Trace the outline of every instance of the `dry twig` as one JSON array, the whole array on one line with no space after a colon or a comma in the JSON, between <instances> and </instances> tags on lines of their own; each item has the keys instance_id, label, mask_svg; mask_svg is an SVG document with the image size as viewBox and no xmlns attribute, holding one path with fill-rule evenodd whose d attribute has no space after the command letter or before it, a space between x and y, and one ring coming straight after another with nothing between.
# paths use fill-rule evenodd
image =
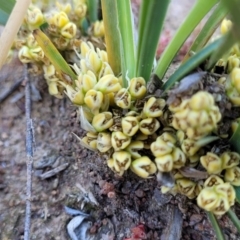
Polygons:
<instances>
[{"instance_id":1,"label":"dry twig","mask_svg":"<svg viewBox=\"0 0 240 240\"><path fill-rule=\"evenodd\" d=\"M27 173L26 194L26 208L24 236L24 240L29 240L30 238L31 215L31 206L32 186L32 178L33 158L33 128L31 116L31 99L30 86L30 82L28 76L28 71L27 64L25 67L24 76L26 80L25 93L25 104L26 124L26 145L27 163L26 161L27 167Z\"/></svg>"}]
</instances>

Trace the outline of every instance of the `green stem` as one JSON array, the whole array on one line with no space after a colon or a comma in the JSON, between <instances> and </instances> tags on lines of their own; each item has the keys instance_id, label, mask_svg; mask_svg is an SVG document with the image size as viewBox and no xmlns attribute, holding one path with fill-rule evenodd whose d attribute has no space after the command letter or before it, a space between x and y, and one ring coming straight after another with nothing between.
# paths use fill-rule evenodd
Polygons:
<instances>
[{"instance_id":1,"label":"green stem","mask_svg":"<svg viewBox=\"0 0 240 240\"><path fill-rule=\"evenodd\" d=\"M207 214L212 225L212 226L214 229L218 240L225 240L225 238L221 230L217 220L213 213L211 212L207 212Z\"/></svg>"},{"instance_id":2,"label":"green stem","mask_svg":"<svg viewBox=\"0 0 240 240\"><path fill-rule=\"evenodd\" d=\"M234 224L240 234L240 221L236 215L232 210L233 209L229 209L227 213L229 217Z\"/></svg>"},{"instance_id":3,"label":"green stem","mask_svg":"<svg viewBox=\"0 0 240 240\"><path fill-rule=\"evenodd\" d=\"M184 22L176 33L174 37L165 50L162 55L155 70L155 74L162 80L170 64L180 48L189 35L190 35L197 25L210 10L218 1L219 0L210 0L212 1L206 0L198 0L187 17Z\"/></svg>"}]
</instances>

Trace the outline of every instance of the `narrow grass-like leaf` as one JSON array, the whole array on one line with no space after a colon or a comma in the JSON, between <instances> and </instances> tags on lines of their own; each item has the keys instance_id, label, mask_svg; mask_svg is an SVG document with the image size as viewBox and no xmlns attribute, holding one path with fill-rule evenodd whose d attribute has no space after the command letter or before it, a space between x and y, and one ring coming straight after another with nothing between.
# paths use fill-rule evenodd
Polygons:
<instances>
[{"instance_id":1,"label":"narrow grass-like leaf","mask_svg":"<svg viewBox=\"0 0 240 240\"><path fill-rule=\"evenodd\" d=\"M130 0L116 0L117 2L118 24L120 30L121 42L121 54L123 55L122 60L122 75L123 79L124 87L128 87L128 79L130 79L136 76L135 71L136 65L135 46L133 30L134 29L133 22L133 17L132 13Z\"/></svg>"},{"instance_id":2,"label":"narrow grass-like leaf","mask_svg":"<svg viewBox=\"0 0 240 240\"><path fill-rule=\"evenodd\" d=\"M240 31L239 27L240 23L240 13L239 15L240 9L240 0L234 0L230 1L226 0L221 0L224 7L229 10L229 11L233 25L230 31L226 34L227 36L226 40L223 42L219 49L220 49L220 51L216 51L211 57L208 64L207 68L209 69L213 68L212 67L219 59L223 54L230 50L233 45L240 40Z\"/></svg>"},{"instance_id":3,"label":"narrow grass-like leaf","mask_svg":"<svg viewBox=\"0 0 240 240\"><path fill-rule=\"evenodd\" d=\"M213 53L210 58L206 68L206 70L210 70L224 54L228 52L231 48L237 41L237 40L233 34L232 31L229 31L229 32L225 34L225 39L220 45L218 51L213 52Z\"/></svg>"},{"instance_id":4,"label":"narrow grass-like leaf","mask_svg":"<svg viewBox=\"0 0 240 240\"><path fill-rule=\"evenodd\" d=\"M218 1L218 0L203 0L199 1L196 1L196 2L189 14L185 20L176 33L171 42L170 42L165 50L162 55L159 61L155 70L155 74L161 79L162 79L166 72L173 59L184 42L187 38L192 32L198 24L203 18Z\"/></svg>"},{"instance_id":5,"label":"narrow grass-like leaf","mask_svg":"<svg viewBox=\"0 0 240 240\"><path fill-rule=\"evenodd\" d=\"M53 44L49 38L39 29L37 29L33 31L33 34L40 47L41 47L44 52L44 53L49 60L60 74L61 78L65 81L69 81L71 78L72 83L75 84L74 80L78 79L77 78L77 77L73 71L62 56L57 49Z\"/></svg>"},{"instance_id":6,"label":"narrow grass-like leaf","mask_svg":"<svg viewBox=\"0 0 240 240\"><path fill-rule=\"evenodd\" d=\"M213 213L211 212L207 212L208 217L212 225L213 229L214 229L218 240L225 240L225 238L221 230L217 220Z\"/></svg>"},{"instance_id":7,"label":"narrow grass-like leaf","mask_svg":"<svg viewBox=\"0 0 240 240\"><path fill-rule=\"evenodd\" d=\"M92 22L94 22L98 20L98 14L99 0L87 0L88 11L89 15L89 20Z\"/></svg>"},{"instance_id":8,"label":"narrow grass-like leaf","mask_svg":"<svg viewBox=\"0 0 240 240\"><path fill-rule=\"evenodd\" d=\"M137 53L137 68L136 75L142 77L149 82L157 47L159 40L160 35L166 14L170 0L164 0L161 1L157 0L152 0L150 1L143 1L142 6L141 4L140 19L139 32L138 37L139 39Z\"/></svg>"},{"instance_id":9,"label":"narrow grass-like leaf","mask_svg":"<svg viewBox=\"0 0 240 240\"><path fill-rule=\"evenodd\" d=\"M15 0L0 0L0 10L1 10L7 14L10 14L16 2Z\"/></svg>"},{"instance_id":10,"label":"narrow grass-like leaf","mask_svg":"<svg viewBox=\"0 0 240 240\"><path fill-rule=\"evenodd\" d=\"M222 42L224 41L225 37L224 35L223 37L218 39L204 48L200 51L187 60L184 64L180 66L168 80L168 81L165 82L162 88L165 91L171 88L175 82L179 81L193 70L195 69L201 64L215 51L217 51Z\"/></svg>"},{"instance_id":11,"label":"narrow grass-like leaf","mask_svg":"<svg viewBox=\"0 0 240 240\"><path fill-rule=\"evenodd\" d=\"M121 70L121 65L120 44L120 32L118 26L117 28L118 23L117 16L117 5L115 0L101 0L103 18L105 35L106 48L107 48L108 61L115 75L116 75L120 74Z\"/></svg>"},{"instance_id":12,"label":"narrow grass-like leaf","mask_svg":"<svg viewBox=\"0 0 240 240\"><path fill-rule=\"evenodd\" d=\"M240 155L240 146L239 142L240 138L240 124L238 124L238 126L236 130L231 137L229 141L229 142L236 152L237 151Z\"/></svg>"},{"instance_id":13,"label":"narrow grass-like leaf","mask_svg":"<svg viewBox=\"0 0 240 240\"><path fill-rule=\"evenodd\" d=\"M1 25L5 25L9 17L9 14L8 14L0 9L0 23Z\"/></svg>"},{"instance_id":14,"label":"narrow grass-like leaf","mask_svg":"<svg viewBox=\"0 0 240 240\"><path fill-rule=\"evenodd\" d=\"M240 187L238 186L234 186L234 188L236 195L236 200L240 205Z\"/></svg>"},{"instance_id":15,"label":"narrow grass-like leaf","mask_svg":"<svg viewBox=\"0 0 240 240\"><path fill-rule=\"evenodd\" d=\"M221 0L222 4L228 9L231 16L231 20L233 21L234 25L232 29L232 31L236 39L240 40L240 32L239 28L240 22L240 0L230 0L232 1L226 0Z\"/></svg>"},{"instance_id":16,"label":"narrow grass-like leaf","mask_svg":"<svg viewBox=\"0 0 240 240\"><path fill-rule=\"evenodd\" d=\"M206 22L204 26L201 30L197 37L194 41L190 49L186 55L184 59L185 62L190 56L191 51L192 52L196 52L203 48L207 43L217 28L228 12L227 8L223 6L221 2L216 6L216 7Z\"/></svg>"},{"instance_id":17,"label":"narrow grass-like leaf","mask_svg":"<svg viewBox=\"0 0 240 240\"><path fill-rule=\"evenodd\" d=\"M233 209L229 209L227 213L229 217L234 224L240 234L240 221L236 215L232 210Z\"/></svg>"},{"instance_id":18,"label":"narrow grass-like leaf","mask_svg":"<svg viewBox=\"0 0 240 240\"><path fill-rule=\"evenodd\" d=\"M31 2L31 0L21 0L17 1L13 8L5 27L0 38L0 70L7 57L9 49L10 49L20 27L28 7Z\"/></svg>"}]
</instances>

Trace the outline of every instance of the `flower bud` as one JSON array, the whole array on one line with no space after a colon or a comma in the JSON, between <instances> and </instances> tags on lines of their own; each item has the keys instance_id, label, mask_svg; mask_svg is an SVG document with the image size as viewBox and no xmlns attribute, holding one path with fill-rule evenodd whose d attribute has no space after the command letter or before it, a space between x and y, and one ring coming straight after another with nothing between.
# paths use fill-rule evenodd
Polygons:
<instances>
[{"instance_id":1,"label":"flower bud","mask_svg":"<svg viewBox=\"0 0 240 240\"><path fill-rule=\"evenodd\" d=\"M129 91L133 99L141 99L145 96L147 89L146 90L146 85L145 80L141 77L137 77L139 78L132 78L130 81Z\"/></svg>"},{"instance_id":2,"label":"flower bud","mask_svg":"<svg viewBox=\"0 0 240 240\"><path fill-rule=\"evenodd\" d=\"M225 183L224 182L221 178L216 175L212 175L206 179L204 183L204 187L210 187L218 185Z\"/></svg>"},{"instance_id":3,"label":"flower bud","mask_svg":"<svg viewBox=\"0 0 240 240\"><path fill-rule=\"evenodd\" d=\"M56 81L52 81L48 83L48 90L50 95L55 96L59 94L58 85Z\"/></svg>"},{"instance_id":4,"label":"flower bud","mask_svg":"<svg viewBox=\"0 0 240 240\"><path fill-rule=\"evenodd\" d=\"M113 157L114 162L114 166L115 170L119 173L123 172L129 168L131 163L131 156L128 152L124 151L120 151L118 152L114 152L112 157Z\"/></svg>"},{"instance_id":5,"label":"flower bud","mask_svg":"<svg viewBox=\"0 0 240 240\"><path fill-rule=\"evenodd\" d=\"M154 97L150 97L147 102L145 102L143 110L143 115L147 117L158 117L162 116L163 112L164 111L162 111L165 106L165 100L163 99L158 99Z\"/></svg>"},{"instance_id":6,"label":"flower bud","mask_svg":"<svg viewBox=\"0 0 240 240\"><path fill-rule=\"evenodd\" d=\"M231 20L225 19L224 19L221 24L220 28L221 34L225 34L231 29L232 25L232 24Z\"/></svg>"},{"instance_id":7,"label":"flower bud","mask_svg":"<svg viewBox=\"0 0 240 240\"><path fill-rule=\"evenodd\" d=\"M97 149L97 140L95 139L90 138L86 136L82 138L82 142L89 146L89 147L93 149Z\"/></svg>"},{"instance_id":8,"label":"flower bud","mask_svg":"<svg viewBox=\"0 0 240 240\"><path fill-rule=\"evenodd\" d=\"M135 159L140 158L141 156L141 154L137 151L143 150L144 146L144 143L141 141L132 141L127 147L125 150L130 153L132 158Z\"/></svg>"},{"instance_id":9,"label":"flower bud","mask_svg":"<svg viewBox=\"0 0 240 240\"><path fill-rule=\"evenodd\" d=\"M73 104L80 105L82 105L84 102L84 95L82 91L82 89L77 90L79 91L74 90L72 86L68 85L67 84L65 88L66 90L65 92L66 94L69 98Z\"/></svg>"},{"instance_id":10,"label":"flower bud","mask_svg":"<svg viewBox=\"0 0 240 240\"><path fill-rule=\"evenodd\" d=\"M86 42L82 41L81 45L80 49L81 47L81 57L84 58L85 58L87 54L90 50L94 50L94 47L92 43L90 42Z\"/></svg>"},{"instance_id":11,"label":"flower bud","mask_svg":"<svg viewBox=\"0 0 240 240\"><path fill-rule=\"evenodd\" d=\"M175 136L172 134L168 132L163 132L165 133L161 134L159 138L160 138L165 142L172 146L175 144L176 144L177 141Z\"/></svg>"},{"instance_id":12,"label":"flower bud","mask_svg":"<svg viewBox=\"0 0 240 240\"><path fill-rule=\"evenodd\" d=\"M178 187L178 191L182 194L188 197L189 197L190 195L191 197L194 192L196 185L196 183L186 178L181 178L183 179L178 179L176 182Z\"/></svg>"},{"instance_id":13,"label":"flower bud","mask_svg":"<svg viewBox=\"0 0 240 240\"><path fill-rule=\"evenodd\" d=\"M37 48L30 49L29 53L30 53L32 59L38 62L39 61L43 60L44 56L44 53L41 47L35 47Z\"/></svg>"},{"instance_id":14,"label":"flower bud","mask_svg":"<svg viewBox=\"0 0 240 240\"><path fill-rule=\"evenodd\" d=\"M64 37L60 36L58 37L54 37L51 39L54 44L57 48L59 50L63 51L67 49L69 45L70 41L70 40Z\"/></svg>"},{"instance_id":15,"label":"flower bud","mask_svg":"<svg viewBox=\"0 0 240 240\"><path fill-rule=\"evenodd\" d=\"M31 56L29 48L27 46L23 46L19 51L18 54L19 60L23 63L28 63L32 62L32 56Z\"/></svg>"},{"instance_id":16,"label":"flower bud","mask_svg":"<svg viewBox=\"0 0 240 240\"><path fill-rule=\"evenodd\" d=\"M124 172L124 170L123 170L119 172L117 172L116 168L115 170L114 160L115 159L111 158L107 160L107 164L110 169L114 172L115 172L119 175L122 176Z\"/></svg>"},{"instance_id":17,"label":"flower bud","mask_svg":"<svg viewBox=\"0 0 240 240\"><path fill-rule=\"evenodd\" d=\"M107 129L113 125L113 121L112 114L111 112L103 112L101 113L100 113L94 116L93 119L92 124L95 129L99 132L103 131Z\"/></svg>"},{"instance_id":18,"label":"flower bud","mask_svg":"<svg viewBox=\"0 0 240 240\"><path fill-rule=\"evenodd\" d=\"M220 157L222 161L222 168L224 169L231 168L235 166L239 165L240 159L240 155L238 153L234 152L224 152Z\"/></svg>"},{"instance_id":19,"label":"flower bud","mask_svg":"<svg viewBox=\"0 0 240 240\"><path fill-rule=\"evenodd\" d=\"M139 128L139 124L137 118L132 116L129 116L122 118L121 125L122 125L123 133L129 136L131 136L135 135Z\"/></svg>"},{"instance_id":20,"label":"flower bud","mask_svg":"<svg viewBox=\"0 0 240 240\"><path fill-rule=\"evenodd\" d=\"M235 201L236 195L236 193L233 187L230 183L226 182L228 183L219 184L221 185L216 186L216 188L215 188L219 195L223 196L227 196L226 197L228 200L230 206L233 206Z\"/></svg>"},{"instance_id":21,"label":"flower bud","mask_svg":"<svg viewBox=\"0 0 240 240\"><path fill-rule=\"evenodd\" d=\"M173 167L173 160L172 155L168 154L166 154L166 155L155 158L155 160L157 167L160 172L168 172L172 171Z\"/></svg>"},{"instance_id":22,"label":"flower bud","mask_svg":"<svg viewBox=\"0 0 240 240\"><path fill-rule=\"evenodd\" d=\"M198 92L192 96L190 100L189 105L190 106L192 110L200 111L201 110L210 109L214 104L214 100L213 95L205 91L200 91Z\"/></svg>"},{"instance_id":23,"label":"flower bud","mask_svg":"<svg viewBox=\"0 0 240 240\"><path fill-rule=\"evenodd\" d=\"M231 72L231 81L234 86L238 92L239 94L240 92L240 68L234 68Z\"/></svg>"},{"instance_id":24,"label":"flower bud","mask_svg":"<svg viewBox=\"0 0 240 240\"><path fill-rule=\"evenodd\" d=\"M111 135L110 133L102 132L103 133L99 133L97 139L97 148L101 153L105 153L106 152L112 147L111 142Z\"/></svg>"},{"instance_id":25,"label":"flower bud","mask_svg":"<svg viewBox=\"0 0 240 240\"><path fill-rule=\"evenodd\" d=\"M99 79L105 76L106 75L110 75L108 74L114 75L114 74L110 66L107 62L103 62L101 69L98 76Z\"/></svg>"},{"instance_id":26,"label":"flower bud","mask_svg":"<svg viewBox=\"0 0 240 240\"><path fill-rule=\"evenodd\" d=\"M150 176L148 175L154 174L157 170L156 166L155 165L148 157L144 156L144 157L139 158L133 161L130 167L133 172L140 177L144 178L148 178Z\"/></svg>"},{"instance_id":27,"label":"flower bud","mask_svg":"<svg viewBox=\"0 0 240 240\"><path fill-rule=\"evenodd\" d=\"M109 64L108 63L108 59L107 52L103 50L100 50L99 48L95 49L97 50L97 53L99 57L102 61L103 62L104 62L111 68ZM112 71L111 73L107 73L110 74L114 74Z\"/></svg>"},{"instance_id":28,"label":"flower bud","mask_svg":"<svg viewBox=\"0 0 240 240\"><path fill-rule=\"evenodd\" d=\"M190 156L194 156L201 148L210 143L218 139L218 137L212 136L209 136L205 137L196 141L191 139L184 139L181 145L181 148L186 155L192 157Z\"/></svg>"},{"instance_id":29,"label":"flower bud","mask_svg":"<svg viewBox=\"0 0 240 240\"><path fill-rule=\"evenodd\" d=\"M174 147L174 145L172 143L166 142L161 138L159 136L156 141L151 144L150 148L152 152L152 154L156 157L158 157L163 156L172 152Z\"/></svg>"},{"instance_id":30,"label":"flower bud","mask_svg":"<svg viewBox=\"0 0 240 240\"><path fill-rule=\"evenodd\" d=\"M160 126L160 124L158 120L154 118L145 118L147 119L143 119L140 123L140 130L143 134L148 135L150 135L157 131Z\"/></svg>"},{"instance_id":31,"label":"flower bud","mask_svg":"<svg viewBox=\"0 0 240 240\"><path fill-rule=\"evenodd\" d=\"M218 202L219 202L217 193L212 189L214 188L206 187L208 188L203 188L199 194L197 198L197 202L198 206L204 209L204 210L211 211L218 206Z\"/></svg>"},{"instance_id":32,"label":"flower bud","mask_svg":"<svg viewBox=\"0 0 240 240\"><path fill-rule=\"evenodd\" d=\"M112 74L108 74L101 78L100 79L96 85L95 84L95 89L102 92L103 93L108 94L106 93L116 92L120 90L121 88L121 86L117 78Z\"/></svg>"},{"instance_id":33,"label":"flower bud","mask_svg":"<svg viewBox=\"0 0 240 240\"><path fill-rule=\"evenodd\" d=\"M86 64L87 68L94 72L96 74L100 71L102 64L102 62L100 58L99 58L97 53L93 50L89 50L86 56L85 61L86 59Z\"/></svg>"},{"instance_id":34,"label":"flower bud","mask_svg":"<svg viewBox=\"0 0 240 240\"><path fill-rule=\"evenodd\" d=\"M113 148L117 151L121 150L125 148L130 144L131 140L131 138L123 133L119 131L115 132L113 132L111 137L111 141Z\"/></svg>"},{"instance_id":35,"label":"flower bud","mask_svg":"<svg viewBox=\"0 0 240 240\"><path fill-rule=\"evenodd\" d=\"M75 24L71 22L68 22L65 26L61 28L60 33L63 37L70 39L74 38L76 34L77 30L77 28Z\"/></svg>"},{"instance_id":36,"label":"flower bud","mask_svg":"<svg viewBox=\"0 0 240 240\"><path fill-rule=\"evenodd\" d=\"M103 94L100 92L93 89L92 89L90 90L89 90L86 94L84 98L84 101L85 103L92 112L94 114L98 114L99 112L99 110L103 101Z\"/></svg>"},{"instance_id":37,"label":"flower bud","mask_svg":"<svg viewBox=\"0 0 240 240\"><path fill-rule=\"evenodd\" d=\"M129 109L131 106L131 96L127 90L128 89L122 88L115 94L114 98L114 102L115 100L116 105L123 109Z\"/></svg>"},{"instance_id":38,"label":"flower bud","mask_svg":"<svg viewBox=\"0 0 240 240\"><path fill-rule=\"evenodd\" d=\"M201 157L200 160L200 161L203 166L207 171L210 174L219 174L222 170L222 162L220 158L215 154L211 152L208 152L207 155Z\"/></svg>"},{"instance_id":39,"label":"flower bud","mask_svg":"<svg viewBox=\"0 0 240 240\"><path fill-rule=\"evenodd\" d=\"M94 21L93 30L93 35L96 37L103 37L104 35L104 26L103 21L96 21L95 23Z\"/></svg>"},{"instance_id":40,"label":"flower bud","mask_svg":"<svg viewBox=\"0 0 240 240\"><path fill-rule=\"evenodd\" d=\"M44 18L43 14L39 8L35 8L35 7L33 8L29 8L27 11L27 15L26 20L29 28L32 30L37 28L44 23Z\"/></svg>"},{"instance_id":41,"label":"flower bud","mask_svg":"<svg viewBox=\"0 0 240 240\"><path fill-rule=\"evenodd\" d=\"M236 186L240 186L240 168L236 166L231 168L226 169L224 177L224 179L226 182L230 182L232 185Z\"/></svg>"},{"instance_id":42,"label":"flower bud","mask_svg":"<svg viewBox=\"0 0 240 240\"><path fill-rule=\"evenodd\" d=\"M174 169L178 169L184 166L186 162L186 158L185 155L180 148L175 147L171 155L172 155L173 161L173 167Z\"/></svg>"},{"instance_id":43,"label":"flower bud","mask_svg":"<svg viewBox=\"0 0 240 240\"><path fill-rule=\"evenodd\" d=\"M62 12L57 12L52 18L51 20L50 18L50 24L52 24L56 26L56 27L60 29L64 27L68 22L69 24L69 20L67 14L65 12L61 11Z\"/></svg>"},{"instance_id":44,"label":"flower bud","mask_svg":"<svg viewBox=\"0 0 240 240\"><path fill-rule=\"evenodd\" d=\"M87 6L86 4L82 2L78 2L78 4L75 4L74 8L74 12L77 17L80 18L80 19L85 17L87 10Z\"/></svg>"},{"instance_id":45,"label":"flower bud","mask_svg":"<svg viewBox=\"0 0 240 240\"><path fill-rule=\"evenodd\" d=\"M94 88L95 85L97 84L97 80L95 75L92 71L88 70L86 74L83 74L82 78L82 82L81 80L82 84L83 90L86 92Z\"/></svg>"}]
</instances>

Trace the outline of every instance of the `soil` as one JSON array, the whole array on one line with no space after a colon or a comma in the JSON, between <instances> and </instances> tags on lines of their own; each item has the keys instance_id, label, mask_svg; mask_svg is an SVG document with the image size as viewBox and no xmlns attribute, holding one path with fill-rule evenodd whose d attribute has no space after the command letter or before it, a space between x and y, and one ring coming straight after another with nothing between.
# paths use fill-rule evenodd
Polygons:
<instances>
[{"instance_id":1,"label":"soil","mask_svg":"<svg viewBox=\"0 0 240 240\"><path fill-rule=\"evenodd\" d=\"M103 157L82 147L72 132L81 137L86 133L80 127L76 106L72 106L67 98L60 100L49 95L45 82L41 76L37 77L30 76L33 95L32 100L32 117L34 133L34 165L32 189L31 239L46 240L59 240L70 239L67 230L71 231L70 227L74 228L78 239L113 240L136 239L173 240L207 240L216 239L210 223L205 213L197 207L196 202L180 196L163 195L156 177L144 180L129 172L122 177L116 176L107 166ZM4 101L0 101L0 230L0 240L16 240L23 239L25 211L26 161L25 143L26 123L24 108L24 79L20 87ZM13 63L4 67L0 73L0 98L14 84L23 78L23 66L15 59ZM219 221L226 238L230 240L240 239L236 229L225 215ZM80 215L84 220L76 229L72 226L79 220ZM141 233L141 237L136 238L136 232ZM185 1L188 8L191 1ZM240 214L238 205L235 210ZM86 233L88 226L91 230ZM86 217L83 213L90 214ZM66 206L72 208L66 210Z\"/></svg>"}]
</instances>

